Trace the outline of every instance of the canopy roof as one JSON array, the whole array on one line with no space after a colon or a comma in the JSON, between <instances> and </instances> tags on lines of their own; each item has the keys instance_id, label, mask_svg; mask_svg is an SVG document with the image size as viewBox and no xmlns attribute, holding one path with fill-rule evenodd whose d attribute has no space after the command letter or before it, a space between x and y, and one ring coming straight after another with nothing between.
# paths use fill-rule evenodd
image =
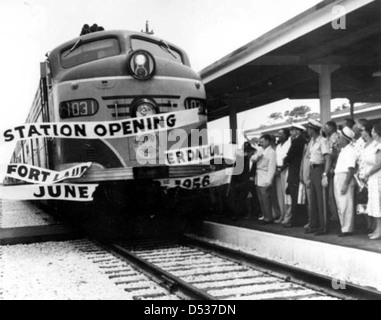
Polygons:
<instances>
[{"instance_id":1,"label":"canopy roof","mask_svg":"<svg viewBox=\"0 0 381 320\"><path fill-rule=\"evenodd\" d=\"M381 102L381 19L381 1L365 0L326 0L254 41L244 46L201 71L208 95L210 120L214 120L229 115L229 106L233 106L240 112L288 98L293 99L306 99L319 98L319 74L314 70L320 65L330 65L336 69L332 74L332 98L347 98L354 102ZM332 24L338 17L334 13L345 8L346 16L340 22L345 22L346 29L336 29Z\"/></svg>"}]
</instances>

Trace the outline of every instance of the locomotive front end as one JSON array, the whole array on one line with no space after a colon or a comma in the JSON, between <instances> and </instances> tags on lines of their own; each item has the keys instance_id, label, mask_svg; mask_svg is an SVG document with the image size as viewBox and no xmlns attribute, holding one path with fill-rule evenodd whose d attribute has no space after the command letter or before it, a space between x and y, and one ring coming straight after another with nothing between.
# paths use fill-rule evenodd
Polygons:
<instances>
[{"instance_id":1,"label":"locomotive front end","mask_svg":"<svg viewBox=\"0 0 381 320\"><path fill-rule=\"evenodd\" d=\"M183 200L201 196L205 198L205 191L197 191L202 186L196 183L193 188L186 190L165 190L160 181L193 177L209 173L210 165L201 163L193 164L179 162L174 165L168 161L168 151L208 145L206 125L206 99L204 87L198 74L191 69L187 54L179 48L160 39L140 33L121 31L106 31L83 36L60 46L50 53L46 66L48 70L46 83L50 122L85 123L96 124L98 137L82 139L51 139L49 149L51 169L61 171L79 163L92 162L92 167L78 182L100 183L99 196L119 211L127 212L133 214L145 212L151 218L161 211L160 215L168 215L175 205L177 211L187 211Z\"/></svg>"}]
</instances>

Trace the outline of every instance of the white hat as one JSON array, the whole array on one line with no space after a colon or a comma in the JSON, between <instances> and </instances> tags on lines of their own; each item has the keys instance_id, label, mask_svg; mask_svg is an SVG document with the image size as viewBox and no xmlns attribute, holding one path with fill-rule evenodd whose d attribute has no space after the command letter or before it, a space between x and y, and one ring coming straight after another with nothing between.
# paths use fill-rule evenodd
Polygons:
<instances>
[{"instance_id":1,"label":"white hat","mask_svg":"<svg viewBox=\"0 0 381 320\"><path fill-rule=\"evenodd\" d=\"M298 123L292 123L292 128L295 128L302 131L306 131L306 128L302 125Z\"/></svg>"},{"instance_id":2,"label":"white hat","mask_svg":"<svg viewBox=\"0 0 381 320\"><path fill-rule=\"evenodd\" d=\"M348 127L344 127L341 132L344 137L350 141L353 141L355 138L355 132L351 129Z\"/></svg>"},{"instance_id":3,"label":"white hat","mask_svg":"<svg viewBox=\"0 0 381 320\"><path fill-rule=\"evenodd\" d=\"M320 129L322 128L322 124L318 121L313 119L309 119L308 123L308 127L311 127L316 129Z\"/></svg>"}]
</instances>

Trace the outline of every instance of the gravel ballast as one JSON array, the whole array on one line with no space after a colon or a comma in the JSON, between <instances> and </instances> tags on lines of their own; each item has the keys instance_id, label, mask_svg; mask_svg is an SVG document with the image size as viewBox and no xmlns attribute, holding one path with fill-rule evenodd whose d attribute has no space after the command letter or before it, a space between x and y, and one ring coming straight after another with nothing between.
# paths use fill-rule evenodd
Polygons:
<instances>
[{"instance_id":1,"label":"gravel ballast","mask_svg":"<svg viewBox=\"0 0 381 320\"><path fill-rule=\"evenodd\" d=\"M131 300L133 297L121 287L110 281L109 277L81 251L81 241L70 241L68 242L54 242L26 245L0 247L0 299L7 300Z\"/></svg>"},{"instance_id":2,"label":"gravel ballast","mask_svg":"<svg viewBox=\"0 0 381 320\"><path fill-rule=\"evenodd\" d=\"M41 226L57 224L52 217L48 215L40 209L35 206L29 202L21 201L11 201L1 200L0 205L0 227L3 228L32 227L30 226Z\"/></svg>"}]
</instances>

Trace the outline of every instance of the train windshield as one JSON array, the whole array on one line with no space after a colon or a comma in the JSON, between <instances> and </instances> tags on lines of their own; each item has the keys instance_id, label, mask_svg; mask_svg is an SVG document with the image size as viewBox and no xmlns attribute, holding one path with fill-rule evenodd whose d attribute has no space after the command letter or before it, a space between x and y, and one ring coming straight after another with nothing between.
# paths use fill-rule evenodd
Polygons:
<instances>
[{"instance_id":1,"label":"train windshield","mask_svg":"<svg viewBox=\"0 0 381 320\"><path fill-rule=\"evenodd\" d=\"M63 68L70 68L92 61L102 59L108 57L115 56L120 54L120 48L118 40L113 38L97 40L96 41L84 43L82 44L80 40L76 43L72 47L65 51L61 55L61 64Z\"/></svg>"},{"instance_id":2,"label":"train windshield","mask_svg":"<svg viewBox=\"0 0 381 320\"><path fill-rule=\"evenodd\" d=\"M181 53L172 47L170 47L167 43L163 41L159 42L153 42L148 40L137 38L131 38L132 50L145 50L151 53L152 55L171 60L178 63L183 64L182 56Z\"/></svg>"}]
</instances>

